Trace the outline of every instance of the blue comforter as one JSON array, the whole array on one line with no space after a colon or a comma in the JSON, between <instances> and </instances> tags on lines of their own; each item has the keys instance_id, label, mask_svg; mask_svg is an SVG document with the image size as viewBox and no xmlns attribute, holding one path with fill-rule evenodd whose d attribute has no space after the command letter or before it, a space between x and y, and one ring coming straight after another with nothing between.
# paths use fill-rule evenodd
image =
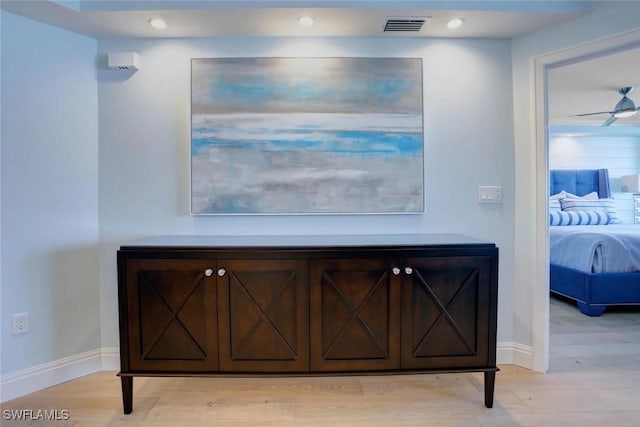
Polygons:
<instances>
[{"instance_id":1,"label":"blue comforter","mask_svg":"<svg viewBox=\"0 0 640 427\"><path fill-rule=\"evenodd\" d=\"M558 226L550 227L550 263L563 266L586 272L597 273L607 272L611 273L640 271L640 225L626 224L612 224L614 225L564 226Z\"/></svg>"}]
</instances>

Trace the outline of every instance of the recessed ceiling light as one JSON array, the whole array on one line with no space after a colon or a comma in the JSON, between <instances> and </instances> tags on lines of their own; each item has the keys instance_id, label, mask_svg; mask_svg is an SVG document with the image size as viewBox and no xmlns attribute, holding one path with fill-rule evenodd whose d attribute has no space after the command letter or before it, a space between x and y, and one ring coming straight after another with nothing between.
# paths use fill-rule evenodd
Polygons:
<instances>
[{"instance_id":1,"label":"recessed ceiling light","mask_svg":"<svg viewBox=\"0 0 640 427\"><path fill-rule=\"evenodd\" d=\"M308 27L314 24L314 19L310 16L305 15L298 18L298 24L304 27Z\"/></svg>"},{"instance_id":2,"label":"recessed ceiling light","mask_svg":"<svg viewBox=\"0 0 640 427\"><path fill-rule=\"evenodd\" d=\"M161 30L162 30L168 27L166 23L162 18L156 17L148 20L149 25L156 29Z\"/></svg>"},{"instance_id":3,"label":"recessed ceiling light","mask_svg":"<svg viewBox=\"0 0 640 427\"><path fill-rule=\"evenodd\" d=\"M464 22L463 19L459 18L453 18L447 22L447 27L450 29L456 29L461 27Z\"/></svg>"}]
</instances>

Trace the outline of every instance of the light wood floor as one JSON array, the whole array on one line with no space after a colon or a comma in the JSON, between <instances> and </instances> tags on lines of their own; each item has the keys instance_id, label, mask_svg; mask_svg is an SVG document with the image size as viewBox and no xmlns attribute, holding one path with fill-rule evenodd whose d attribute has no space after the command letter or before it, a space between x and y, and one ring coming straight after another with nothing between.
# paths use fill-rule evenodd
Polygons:
<instances>
[{"instance_id":1,"label":"light wood floor","mask_svg":"<svg viewBox=\"0 0 640 427\"><path fill-rule=\"evenodd\" d=\"M582 316L573 305L561 300L551 299L551 368L548 374L541 374L511 365L503 365L497 375L495 405L493 409L483 407L483 383L481 374L467 374L292 378L135 378L134 383L134 412L126 417L121 411L120 382L113 371L97 373L2 404L3 416L6 409L46 409L69 410L70 419L66 421L0 421L1 426L155 426L395 426L640 426L640 308L608 311L599 319Z\"/></svg>"}]
</instances>

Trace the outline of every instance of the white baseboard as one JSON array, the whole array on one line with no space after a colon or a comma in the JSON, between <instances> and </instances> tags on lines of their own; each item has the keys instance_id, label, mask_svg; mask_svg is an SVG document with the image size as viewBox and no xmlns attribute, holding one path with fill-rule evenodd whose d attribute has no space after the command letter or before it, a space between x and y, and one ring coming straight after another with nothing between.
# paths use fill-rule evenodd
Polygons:
<instances>
[{"instance_id":1,"label":"white baseboard","mask_svg":"<svg viewBox=\"0 0 640 427\"><path fill-rule=\"evenodd\" d=\"M120 357L119 348L102 348L101 353L101 371L120 371Z\"/></svg>"},{"instance_id":2,"label":"white baseboard","mask_svg":"<svg viewBox=\"0 0 640 427\"><path fill-rule=\"evenodd\" d=\"M0 402L4 402L71 380L100 371L120 371L119 348L102 348L71 356L5 375L0 378ZM533 365L533 348L513 342L497 342L497 364L513 364L532 369Z\"/></svg>"},{"instance_id":3,"label":"white baseboard","mask_svg":"<svg viewBox=\"0 0 640 427\"><path fill-rule=\"evenodd\" d=\"M497 355L496 353L497 364L514 364L529 369L533 369L533 347L528 346L513 342L498 342L497 345Z\"/></svg>"},{"instance_id":4,"label":"white baseboard","mask_svg":"<svg viewBox=\"0 0 640 427\"><path fill-rule=\"evenodd\" d=\"M1 377L0 382L0 402L4 402L68 381L103 370L119 370L119 354L118 349L106 348L108 349L98 349L71 356L8 374Z\"/></svg>"}]
</instances>

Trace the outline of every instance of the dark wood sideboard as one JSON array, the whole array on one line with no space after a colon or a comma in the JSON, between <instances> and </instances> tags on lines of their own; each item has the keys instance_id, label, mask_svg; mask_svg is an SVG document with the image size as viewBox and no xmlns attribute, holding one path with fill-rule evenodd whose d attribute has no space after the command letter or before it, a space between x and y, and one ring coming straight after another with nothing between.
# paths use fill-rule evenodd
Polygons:
<instances>
[{"instance_id":1,"label":"dark wood sideboard","mask_svg":"<svg viewBox=\"0 0 640 427\"><path fill-rule=\"evenodd\" d=\"M124 414L132 413L134 376L310 375L355 373L370 374L484 372L484 404L491 409L495 385L498 276L498 249L494 244L459 235L424 234L418 235L288 236L175 236L154 238L122 246L117 252L121 371Z\"/></svg>"}]
</instances>

